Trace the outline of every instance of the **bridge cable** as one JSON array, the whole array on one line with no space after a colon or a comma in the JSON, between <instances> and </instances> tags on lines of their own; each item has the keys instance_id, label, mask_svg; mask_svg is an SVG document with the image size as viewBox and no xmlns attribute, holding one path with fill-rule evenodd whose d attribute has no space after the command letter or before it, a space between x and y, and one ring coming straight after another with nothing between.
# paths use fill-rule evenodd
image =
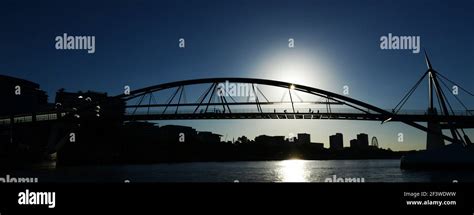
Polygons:
<instances>
[{"instance_id":1,"label":"bridge cable","mask_svg":"<svg viewBox=\"0 0 474 215\"><path fill-rule=\"evenodd\" d=\"M295 113L295 111L293 102L291 93L291 89L289 88L288 90L290 98L291 103L292 105L293 113Z\"/></svg>"},{"instance_id":2,"label":"bridge cable","mask_svg":"<svg viewBox=\"0 0 474 215\"><path fill-rule=\"evenodd\" d=\"M256 87L257 89L260 93L265 99L268 103L269 101L265 95L263 93L258 87L259 86Z\"/></svg>"},{"instance_id":3,"label":"bridge cable","mask_svg":"<svg viewBox=\"0 0 474 215\"><path fill-rule=\"evenodd\" d=\"M151 94L151 95L153 99L154 103L154 104L158 104L157 100L154 95L152 91Z\"/></svg>"},{"instance_id":4,"label":"bridge cable","mask_svg":"<svg viewBox=\"0 0 474 215\"><path fill-rule=\"evenodd\" d=\"M182 90L184 91L183 94L183 103L186 104L187 103L187 99L185 90L184 85Z\"/></svg>"},{"instance_id":5,"label":"bridge cable","mask_svg":"<svg viewBox=\"0 0 474 215\"><path fill-rule=\"evenodd\" d=\"M200 96L199 104L198 105L195 109L193 113L196 113L197 109L198 110L202 103L205 99L209 93L212 89L215 83L212 83L210 87L206 90L204 94Z\"/></svg>"},{"instance_id":6,"label":"bridge cable","mask_svg":"<svg viewBox=\"0 0 474 215\"><path fill-rule=\"evenodd\" d=\"M166 114L165 113L168 107L174 99L177 94L180 90L182 86L179 86L177 89L168 101L167 105L166 105L164 110L163 110L162 114Z\"/></svg>"},{"instance_id":7,"label":"bridge cable","mask_svg":"<svg viewBox=\"0 0 474 215\"><path fill-rule=\"evenodd\" d=\"M143 94L140 99L134 110L132 114L132 116L134 116L138 108L141 104L141 103L144 98L144 96L147 94Z\"/></svg>"},{"instance_id":8,"label":"bridge cable","mask_svg":"<svg viewBox=\"0 0 474 215\"><path fill-rule=\"evenodd\" d=\"M206 106L205 113L207 113L208 108L211 101L214 96L216 88L217 88L217 83L213 83L214 86L213 87L212 92L209 99L207 104Z\"/></svg>"},{"instance_id":9,"label":"bridge cable","mask_svg":"<svg viewBox=\"0 0 474 215\"><path fill-rule=\"evenodd\" d=\"M449 117L449 113L450 114L447 106L445 105L448 104L452 112L452 108L449 102L445 97L444 93L438 81L436 74L436 72L434 72L433 74L432 72L431 80L434 84L438 100L440 100L444 114L444 115ZM448 126L449 124L451 134L454 139L454 140L458 141L458 136L456 130L453 125L452 122L448 121ZM461 140L462 142L462 137Z\"/></svg>"},{"instance_id":10,"label":"bridge cable","mask_svg":"<svg viewBox=\"0 0 474 215\"><path fill-rule=\"evenodd\" d=\"M224 100L226 105L228 109L230 114L232 113L229 105L225 97L223 97L223 101Z\"/></svg>"},{"instance_id":11,"label":"bridge cable","mask_svg":"<svg viewBox=\"0 0 474 215\"><path fill-rule=\"evenodd\" d=\"M223 95L221 95L217 97L219 98L221 103L222 103L223 111L224 114L226 109L225 106L225 104L223 99Z\"/></svg>"},{"instance_id":12,"label":"bridge cable","mask_svg":"<svg viewBox=\"0 0 474 215\"><path fill-rule=\"evenodd\" d=\"M460 85L459 85L456 83L450 80L446 77L441 74L442 73L437 72L438 75L446 80L452 84L458 87L462 90L468 94L472 96L474 96L474 94L464 88Z\"/></svg>"},{"instance_id":13,"label":"bridge cable","mask_svg":"<svg viewBox=\"0 0 474 215\"><path fill-rule=\"evenodd\" d=\"M295 96L301 101L299 102L304 102L295 90L294 92Z\"/></svg>"},{"instance_id":14,"label":"bridge cable","mask_svg":"<svg viewBox=\"0 0 474 215\"><path fill-rule=\"evenodd\" d=\"M462 132L464 136L464 140L463 137L459 132L458 129L456 129L454 128L457 134L463 142L465 146L466 145L468 144L467 138L465 137L467 137L466 133L465 133L463 128L459 128ZM446 99L447 104L451 111L453 116L455 116L455 114L454 110L449 102L449 101L446 97L443 91L442 92ZM443 84L448 90L449 92L449 87L447 87L447 86L441 79L441 81ZM462 102L460 103L464 106ZM455 98L457 97L453 95ZM458 101L460 102L459 99Z\"/></svg>"},{"instance_id":15,"label":"bridge cable","mask_svg":"<svg viewBox=\"0 0 474 215\"><path fill-rule=\"evenodd\" d=\"M178 101L175 112L175 114L178 114L178 110L181 99L183 94L184 88L184 86L181 86L181 91L179 96Z\"/></svg>"},{"instance_id":16,"label":"bridge cable","mask_svg":"<svg viewBox=\"0 0 474 215\"><path fill-rule=\"evenodd\" d=\"M453 95L453 96L463 107L469 115L473 115L472 114L467 107L457 96ZM441 79L440 80L441 82L449 91L450 89L445 82Z\"/></svg>"},{"instance_id":17,"label":"bridge cable","mask_svg":"<svg viewBox=\"0 0 474 215\"><path fill-rule=\"evenodd\" d=\"M424 73L424 74L416 83L405 95L399 103L393 108L392 112L395 114L397 114L408 100L410 97L414 92L428 73L428 71Z\"/></svg>"},{"instance_id":18,"label":"bridge cable","mask_svg":"<svg viewBox=\"0 0 474 215\"><path fill-rule=\"evenodd\" d=\"M212 89L213 84L211 84L211 86L204 91L198 98L195 103L200 103L200 101L202 101L204 96L211 87Z\"/></svg>"},{"instance_id":19,"label":"bridge cable","mask_svg":"<svg viewBox=\"0 0 474 215\"><path fill-rule=\"evenodd\" d=\"M147 109L147 115L149 115L150 108L151 104L152 96L152 91L149 95L149 103Z\"/></svg>"},{"instance_id":20,"label":"bridge cable","mask_svg":"<svg viewBox=\"0 0 474 215\"><path fill-rule=\"evenodd\" d=\"M330 104L330 98L331 100L333 99L328 96L326 96L326 110L329 115L328 116L330 119L332 112L332 110Z\"/></svg>"},{"instance_id":21,"label":"bridge cable","mask_svg":"<svg viewBox=\"0 0 474 215\"><path fill-rule=\"evenodd\" d=\"M464 144L465 142L459 132L458 129L456 129L452 123L452 122L447 123L451 125L451 129L455 131L455 132L459 137ZM451 105L445 95L443 91L442 90L443 96L447 99L445 100L453 116L455 116L454 110L453 109Z\"/></svg>"},{"instance_id":22,"label":"bridge cable","mask_svg":"<svg viewBox=\"0 0 474 215\"><path fill-rule=\"evenodd\" d=\"M252 89L255 97L255 101L257 106L257 110L261 113L263 113L263 111L261 107L259 102L258 95L255 89L255 86L252 82ZM249 94L248 100L249 102L250 96Z\"/></svg>"}]
</instances>

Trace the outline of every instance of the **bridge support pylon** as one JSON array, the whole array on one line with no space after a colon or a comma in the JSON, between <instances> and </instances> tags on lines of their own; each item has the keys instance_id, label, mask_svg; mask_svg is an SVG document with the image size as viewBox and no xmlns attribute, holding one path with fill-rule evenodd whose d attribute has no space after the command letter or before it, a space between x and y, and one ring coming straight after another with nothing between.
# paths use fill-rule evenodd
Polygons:
<instances>
[{"instance_id":1,"label":"bridge support pylon","mask_svg":"<svg viewBox=\"0 0 474 215\"><path fill-rule=\"evenodd\" d=\"M442 148L446 145L445 144L443 137L441 136L442 130L439 122L435 121L428 121L427 126L429 130L433 131L435 132L427 132L426 147L427 150L434 150ZM433 116L437 115L437 111L436 108L428 108L428 115L432 115Z\"/></svg>"}]
</instances>

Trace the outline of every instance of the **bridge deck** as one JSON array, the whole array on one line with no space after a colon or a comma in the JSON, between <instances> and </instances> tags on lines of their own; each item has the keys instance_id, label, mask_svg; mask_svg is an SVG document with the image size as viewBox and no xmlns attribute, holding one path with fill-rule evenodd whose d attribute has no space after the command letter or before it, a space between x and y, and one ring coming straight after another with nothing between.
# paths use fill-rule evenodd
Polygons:
<instances>
[{"instance_id":1,"label":"bridge deck","mask_svg":"<svg viewBox=\"0 0 474 215\"><path fill-rule=\"evenodd\" d=\"M353 120L376 121L381 122L387 120L380 114L354 113L300 113L268 112L259 113L257 112L249 112L245 113L200 113L156 114L145 114L125 115L124 120L126 121L139 120L195 120L244 119L282 119L329 120ZM447 116L412 114L399 114L394 118L389 121L413 121L418 122L437 121L441 122L442 127L447 127L447 122L453 122L455 127L464 128L474 128L474 116L468 116L464 115L460 116ZM66 113L55 113L43 113L45 114L23 115L6 118L7 117L0 118L0 125L10 125L12 121L17 124L46 121L55 121L66 114Z\"/></svg>"}]
</instances>

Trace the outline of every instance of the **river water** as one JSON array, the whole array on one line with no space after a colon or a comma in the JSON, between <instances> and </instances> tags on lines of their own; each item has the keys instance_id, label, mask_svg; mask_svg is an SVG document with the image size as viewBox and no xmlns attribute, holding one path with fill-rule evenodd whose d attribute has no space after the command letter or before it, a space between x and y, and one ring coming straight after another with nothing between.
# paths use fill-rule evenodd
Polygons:
<instances>
[{"instance_id":1,"label":"river water","mask_svg":"<svg viewBox=\"0 0 474 215\"><path fill-rule=\"evenodd\" d=\"M40 169L32 171L26 171L12 172L11 176L22 177L37 177L39 182L115 182L119 183L132 182L319 182L343 180L351 180L367 182L451 182L455 179L459 182L474 182L474 171L424 171L402 170L399 167L400 160L338 160L320 161L298 160L286 160L282 161L259 161L237 162L202 162L136 165L104 166L84 166L66 167L55 169Z\"/></svg>"}]
</instances>

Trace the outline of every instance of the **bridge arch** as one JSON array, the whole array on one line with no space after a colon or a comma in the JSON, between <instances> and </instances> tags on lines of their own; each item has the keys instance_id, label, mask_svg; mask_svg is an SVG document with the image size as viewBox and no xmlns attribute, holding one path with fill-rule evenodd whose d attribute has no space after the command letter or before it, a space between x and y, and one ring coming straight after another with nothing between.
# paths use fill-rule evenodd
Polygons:
<instances>
[{"instance_id":1,"label":"bridge arch","mask_svg":"<svg viewBox=\"0 0 474 215\"><path fill-rule=\"evenodd\" d=\"M455 142L454 139L441 133L429 129L425 126L418 124L418 123L400 118L396 114L359 100L332 92L313 87L286 82L273 80L252 78L240 78L232 77L230 78L211 78L187 80L165 83L147 87L131 91L129 94L122 94L115 96L127 101L147 94L173 88L178 88L184 86L202 84L212 84L216 85L224 82L254 84L265 85L289 89L310 94L328 99L329 100L343 104L368 114L376 114L381 115L384 121L399 121L410 126L426 132L431 132L439 134L446 140L451 142Z\"/></svg>"}]
</instances>

